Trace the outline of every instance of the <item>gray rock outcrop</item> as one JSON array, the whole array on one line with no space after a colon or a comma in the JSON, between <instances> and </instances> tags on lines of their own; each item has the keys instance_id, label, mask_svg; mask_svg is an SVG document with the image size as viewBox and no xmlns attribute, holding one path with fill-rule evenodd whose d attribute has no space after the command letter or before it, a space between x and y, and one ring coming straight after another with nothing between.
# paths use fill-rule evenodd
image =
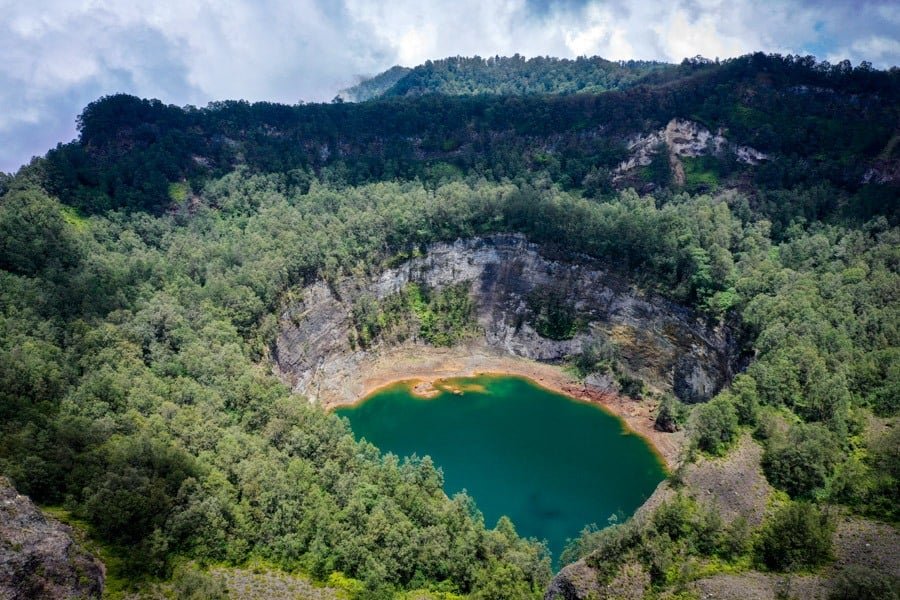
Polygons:
<instances>
[{"instance_id":1,"label":"gray rock outcrop","mask_svg":"<svg viewBox=\"0 0 900 600\"><path fill-rule=\"evenodd\" d=\"M105 570L100 561L77 544L69 527L43 514L26 496L20 495L6 478L0 477L0 600L100 598L103 590Z\"/></svg>"},{"instance_id":2,"label":"gray rock outcrop","mask_svg":"<svg viewBox=\"0 0 900 600\"><path fill-rule=\"evenodd\" d=\"M706 155L723 155L731 151L739 162L751 165L756 165L769 158L766 154L751 147L732 144L725 138L721 129L715 133L695 122L684 119L672 119L665 128L642 135L633 135L625 141L630 156L618 165L613 174L613 181L619 181L636 168L649 165L660 147L665 146L669 153L671 162L676 162L679 157L696 157Z\"/></svg>"}]
</instances>

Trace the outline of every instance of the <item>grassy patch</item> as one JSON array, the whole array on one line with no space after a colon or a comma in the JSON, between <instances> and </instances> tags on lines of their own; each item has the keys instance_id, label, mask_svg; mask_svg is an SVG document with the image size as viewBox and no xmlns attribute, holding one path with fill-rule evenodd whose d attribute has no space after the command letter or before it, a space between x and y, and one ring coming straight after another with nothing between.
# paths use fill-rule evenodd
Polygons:
<instances>
[{"instance_id":1,"label":"grassy patch","mask_svg":"<svg viewBox=\"0 0 900 600\"><path fill-rule=\"evenodd\" d=\"M690 193L703 193L717 188L720 183L720 179L716 169L718 161L715 157L707 156L699 157L683 157L681 160L683 165L685 177L685 190Z\"/></svg>"},{"instance_id":2,"label":"grassy patch","mask_svg":"<svg viewBox=\"0 0 900 600\"><path fill-rule=\"evenodd\" d=\"M190 185L186 182L169 183L168 193L170 200L174 203L182 203L186 201L190 194Z\"/></svg>"},{"instance_id":3,"label":"grassy patch","mask_svg":"<svg viewBox=\"0 0 900 600\"><path fill-rule=\"evenodd\" d=\"M125 564L124 551L99 540L93 534L90 524L76 517L67 509L57 506L43 506L41 510L72 528L76 532L76 537L85 549L99 558L106 567L106 576L104 584L104 598L115 599L124 598L135 589L137 585L150 582L146 579L136 580L133 574L127 574Z\"/></svg>"},{"instance_id":4,"label":"grassy patch","mask_svg":"<svg viewBox=\"0 0 900 600\"><path fill-rule=\"evenodd\" d=\"M63 220L71 226L77 231L81 232L87 230L89 226L88 220L79 214L75 208L70 206L61 206L60 212Z\"/></svg>"}]
</instances>

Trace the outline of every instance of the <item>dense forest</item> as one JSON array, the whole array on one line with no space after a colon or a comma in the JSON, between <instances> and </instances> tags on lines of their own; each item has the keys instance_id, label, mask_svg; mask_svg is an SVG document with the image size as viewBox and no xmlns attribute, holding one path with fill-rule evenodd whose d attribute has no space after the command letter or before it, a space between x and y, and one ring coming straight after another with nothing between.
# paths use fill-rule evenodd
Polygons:
<instances>
[{"instance_id":1,"label":"dense forest","mask_svg":"<svg viewBox=\"0 0 900 600\"><path fill-rule=\"evenodd\" d=\"M347 90L345 94L350 100L359 101L388 96L411 96L427 94L460 95L492 94L497 95L596 93L623 89L635 85L650 73L674 68L669 64L650 61L608 61L598 57L580 57L574 60L545 57L526 58L516 55L512 57L455 57L427 62L412 69L396 66Z\"/></svg>"},{"instance_id":2,"label":"dense forest","mask_svg":"<svg viewBox=\"0 0 900 600\"><path fill-rule=\"evenodd\" d=\"M495 232L520 232L548 247L601 259L638 284L737 328L750 363L715 400L690 408L668 397L659 414L666 427L689 429L692 454L725 456L744 432L762 443L764 477L785 496L781 507L755 532L729 528L687 497L662 505L648 522L585 531L563 558L585 558L607 577L626 559L641 561L659 591L691 577L674 566L699 558L729 568L780 572L813 569L829 561L833 508L897 525L900 452L900 187L891 175L900 159L900 72L757 54L718 63L698 59L676 66L591 60L447 59L413 69L369 102L288 106L234 101L182 108L123 95L101 98L78 117L79 136L0 181L0 473L40 504L65 508L120 559L112 575L136 584L170 579L180 563L241 565L255 559L326 582L347 582L355 598L386 598L407 590L429 590L433 597L540 598L552 575L549 553L539 541L521 539L508 519L486 524L469 496L445 496L440 471L428 458L383 456L372 445L355 441L345 422L293 396L273 375L268 361L280 305L299 285L348 273L370 273L432 242ZM711 155L688 162L689 172L703 175L704 188L686 188L646 168L651 194L617 187L611 172L627 155L627 136L659 128L675 117L693 120L767 153L770 159L754 166ZM453 323L470 309L457 289L432 297L410 287L388 309L393 315L417 314L430 344L455 343ZM355 318L360 346L381 333L378 307L361 307ZM849 599L865 585L897 589L892 574L871 573L847 583ZM562 326L547 314L541 324L552 338ZM597 357L584 357L581 372L597 368Z\"/></svg>"}]
</instances>

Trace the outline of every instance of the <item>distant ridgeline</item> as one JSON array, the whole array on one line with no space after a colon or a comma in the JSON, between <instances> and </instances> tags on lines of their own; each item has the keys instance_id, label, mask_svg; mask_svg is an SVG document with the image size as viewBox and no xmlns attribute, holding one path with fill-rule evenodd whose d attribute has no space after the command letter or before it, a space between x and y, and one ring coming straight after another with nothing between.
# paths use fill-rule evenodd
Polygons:
<instances>
[{"instance_id":1,"label":"distant ridgeline","mask_svg":"<svg viewBox=\"0 0 900 600\"><path fill-rule=\"evenodd\" d=\"M805 219L823 218L838 210L845 216L897 215L896 190L900 149L896 136L900 113L900 71L876 71L869 65L815 63L815 59L755 54L721 62L693 59L676 66L641 62L615 63L598 59L445 59L407 71L397 67L357 87L353 97L381 96L368 102L297 105L232 101L211 103L207 108L177 107L124 95L105 97L89 105L78 119L80 139L50 151L40 176L48 190L86 213L123 208L162 212L179 199L170 185L187 182L196 191L204 181L243 166L254 172L285 173L287 183L306 187L314 179L337 185L412 178L436 183L472 175L497 181L541 174L564 189L581 190L588 197L604 197L623 187L674 188L696 193L729 186L752 194L772 220L779 221L780 199L759 192L805 188L821 189L803 210ZM702 130L767 157L750 165L731 154L701 149L680 166L684 176L673 178L665 152L648 153L627 178L616 175L640 137L663 129L674 119L688 120Z\"/></svg>"},{"instance_id":2,"label":"distant ridgeline","mask_svg":"<svg viewBox=\"0 0 900 600\"><path fill-rule=\"evenodd\" d=\"M453 57L425 63L412 69L396 66L341 92L337 98L358 102L380 97L421 95L426 94L465 95L488 94L543 94L596 93L627 88L640 82L650 73L677 70L675 65L653 61L610 61L597 57L580 57L574 60L545 57L526 58L516 55L512 57L496 57L484 59L480 57Z\"/></svg>"}]
</instances>

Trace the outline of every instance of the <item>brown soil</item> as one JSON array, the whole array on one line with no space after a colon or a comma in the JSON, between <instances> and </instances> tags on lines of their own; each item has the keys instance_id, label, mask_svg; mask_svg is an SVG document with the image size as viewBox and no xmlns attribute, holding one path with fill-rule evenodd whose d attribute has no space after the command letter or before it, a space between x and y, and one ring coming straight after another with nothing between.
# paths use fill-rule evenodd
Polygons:
<instances>
[{"instance_id":1,"label":"brown soil","mask_svg":"<svg viewBox=\"0 0 900 600\"><path fill-rule=\"evenodd\" d=\"M379 389L401 381L415 381L413 392L423 397L432 397L438 393L438 388L452 390L441 380L482 375L511 375L525 377L550 390L584 401L599 405L621 418L631 430L645 438L655 449L670 470L677 467L685 439L684 432L667 433L654 430L656 401L639 401L612 393L600 391L587 387L559 367L526 359L497 353L481 345L474 344L467 347L442 348L400 347L392 349L363 364L356 378L362 385L363 392L357 400L362 399ZM324 395L318 398L325 408L330 409L347 403L343 399Z\"/></svg>"},{"instance_id":2,"label":"brown soil","mask_svg":"<svg viewBox=\"0 0 900 600\"><path fill-rule=\"evenodd\" d=\"M284 600L301 598L311 600L335 600L346 597L335 589L315 586L305 577L273 570L258 570L243 568L217 568L210 571L212 576L224 582L229 598L234 598L252 600Z\"/></svg>"},{"instance_id":3,"label":"brown soil","mask_svg":"<svg viewBox=\"0 0 900 600\"><path fill-rule=\"evenodd\" d=\"M816 575L774 574L752 571L739 574L721 574L693 582L690 587L699 597L720 600L774 600L778 598L789 598L799 600L814 600L825 599L827 591L821 578Z\"/></svg>"},{"instance_id":4,"label":"brown soil","mask_svg":"<svg viewBox=\"0 0 900 600\"><path fill-rule=\"evenodd\" d=\"M718 458L702 456L685 469L684 478L685 483L699 501L709 504L721 515L726 522L730 522L739 517L745 518L751 526L756 527L762 523L772 489L761 470L760 463L763 449L749 434L744 434L734 448L730 450L726 456Z\"/></svg>"},{"instance_id":5,"label":"brown soil","mask_svg":"<svg viewBox=\"0 0 900 600\"><path fill-rule=\"evenodd\" d=\"M882 523L850 515L844 515L838 523L834 538L836 560L835 569L841 569L851 565L860 565L900 578L900 532L890 524Z\"/></svg>"}]
</instances>

